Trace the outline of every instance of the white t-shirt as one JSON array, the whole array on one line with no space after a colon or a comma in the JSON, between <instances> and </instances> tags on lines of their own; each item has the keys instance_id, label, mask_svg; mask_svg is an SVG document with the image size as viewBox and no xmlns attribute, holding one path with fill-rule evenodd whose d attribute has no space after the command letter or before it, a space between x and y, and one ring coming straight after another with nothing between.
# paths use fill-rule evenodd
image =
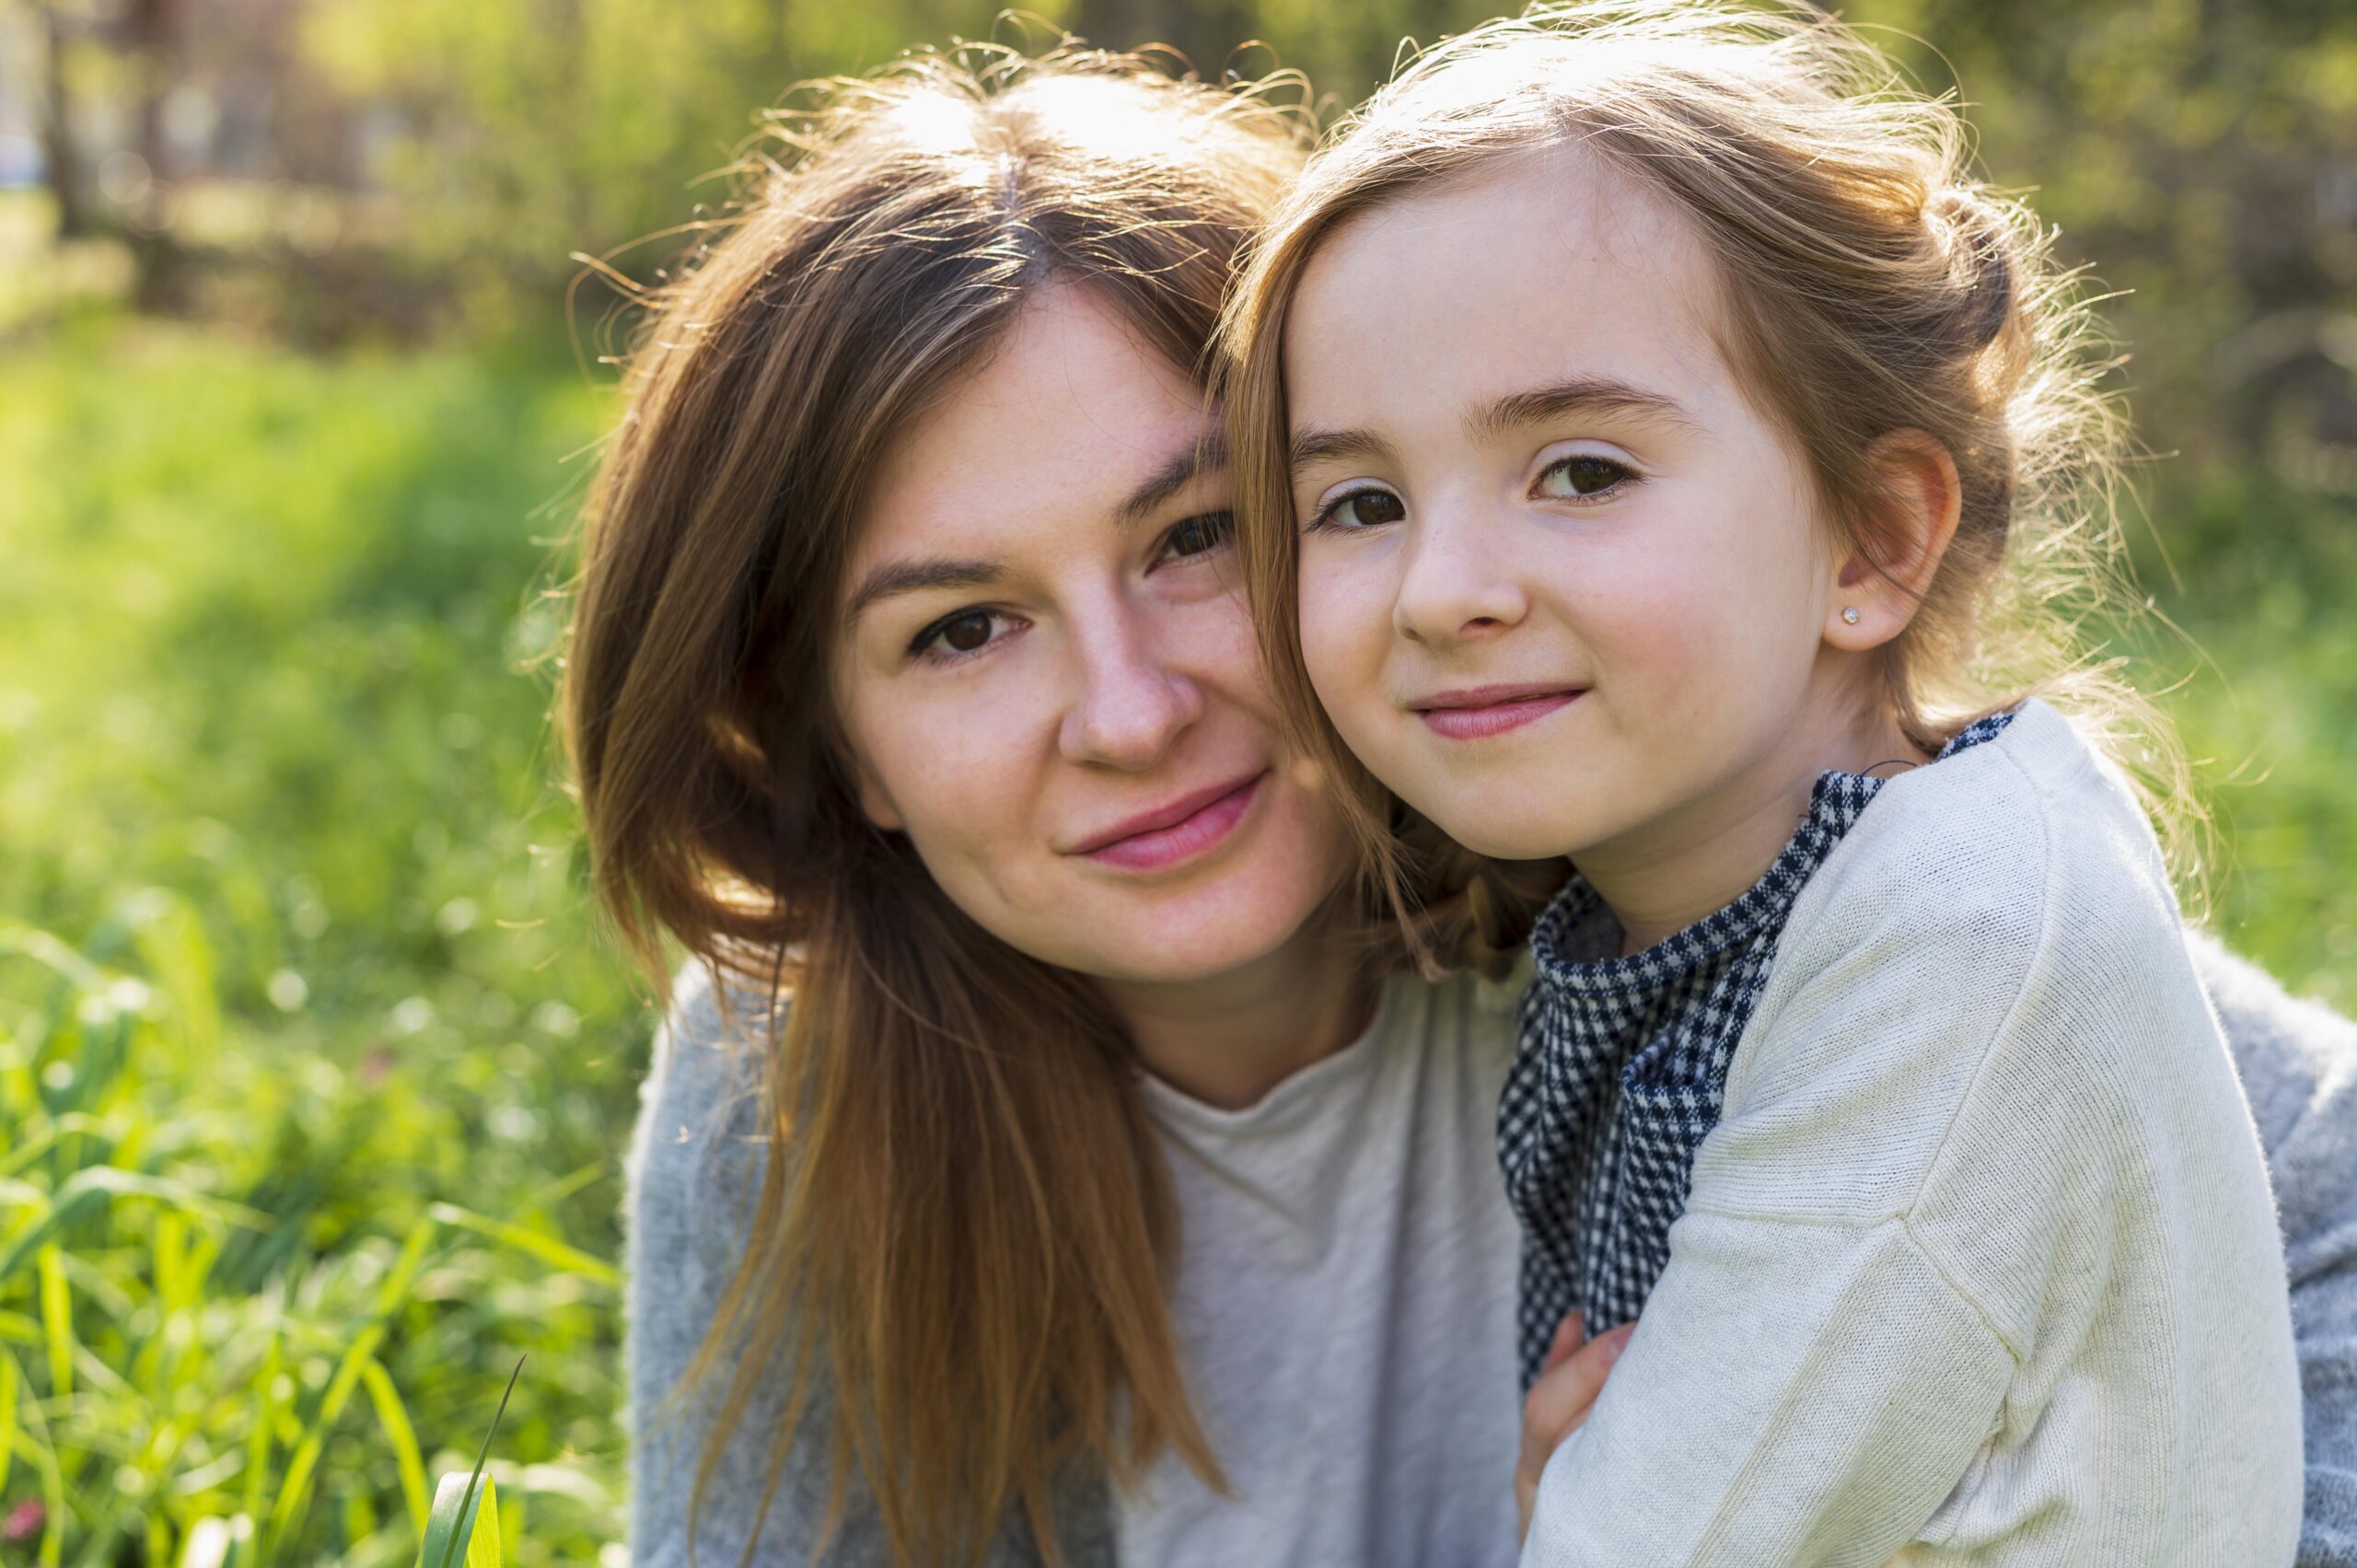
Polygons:
<instances>
[{"instance_id":1,"label":"white t-shirt","mask_svg":"<svg viewBox=\"0 0 2357 1568\"><path fill-rule=\"evenodd\" d=\"M1518 1448L1519 1399L1514 1356L1518 1232L1504 1197L1493 1148L1498 1096L1514 1048L1518 975L1506 986L1461 976L1437 986L1409 977L1387 982L1371 1026L1355 1043L1289 1077L1250 1109L1225 1112L1149 1078L1147 1104L1164 1130L1183 1228L1175 1318L1201 1414L1234 1495L1210 1493L1175 1455L1165 1454L1139 1490L1116 1501L1119 1562L1126 1568L1236 1563L1342 1568L1513 1564L1516 1552L1513 1473Z\"/></svg>"}]
</instances>

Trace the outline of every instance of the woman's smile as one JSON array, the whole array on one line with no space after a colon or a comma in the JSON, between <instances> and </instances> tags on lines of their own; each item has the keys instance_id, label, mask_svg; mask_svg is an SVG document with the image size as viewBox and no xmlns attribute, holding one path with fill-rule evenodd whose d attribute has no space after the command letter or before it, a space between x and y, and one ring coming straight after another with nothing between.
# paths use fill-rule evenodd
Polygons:
<instances>
[{"instance_id":1,"label":"woman's smile","mask_svg":"<svg viewBox=\"0 0 2357 1568\"><path fill-rule=\"evenodd\" d=\"M1231 781L1191 793L1086 839L1068 853L1083 855L1101 865L1131 871L1161 871L1194 859L1225 842L1250 809L1270 771L1264 768L1239 781Z\"/></svg>"}]
</instances>

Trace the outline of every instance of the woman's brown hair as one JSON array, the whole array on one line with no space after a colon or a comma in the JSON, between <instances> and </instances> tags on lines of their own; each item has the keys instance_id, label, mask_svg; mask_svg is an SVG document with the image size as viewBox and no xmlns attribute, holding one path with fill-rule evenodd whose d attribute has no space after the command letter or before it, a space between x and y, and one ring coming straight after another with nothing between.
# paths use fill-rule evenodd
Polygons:
<instances>
[{"instance_id":1,"label":"woman's brown hair","mask_svg":"<svg viewBox=\"0 0 2357 1568\"><path fill-rule=\"evenodd\" d=\"M853 1483L865 1485L901 1562L971 1562L1016 1509L1053 1563L1052 1493L1074 1461L1127 1480L1168 1447L1213 1486L1224 1482L1190 1405L1165 1297L1176 1216L1127 1040L1086 983L989 937L943 895L902 836L876 830L857 810L827 703L844 565L869 480L918 411L959 384L1042 289L1069 283L1098 291L1143 341L1200 373L1236 253L1299 165L1299 122L1259 94L1170 78L1140 60L1063 48L1041 57L974 47L802 90L721 232L657 291L626 372L627 403L586 506L562 707L599 893L632 952L661 988L668 933L729 987L788 1004L732 1010L764 1055L769 1154L745 1257L686 1384L736 1365L695 1481L699 1505L758 1374L784 1357L793 1376L788 1421L768 1438L772 1497L793 1441L824 1388L835 1468L830 1532Z\"/></svg>"},{"instance_id":2,"label":"woman's brown hair","mask_svg":"<svg viewBox=\"0 0 2357 1568\"><path fill-rule=\"evenodd\" d=\"M1804 457L1840 547L1872 561L1893 559L1870 448L1886 433L1923 431L1955 459L1962 494L1962 521L1908 629L1881 653L1883 691L1900 726L1928 752L1971 718L2039 691L2062 699L2138 777L2165 831L2186 807L2185 766L2156 711L2095 659L2080 629L2110 594L2119 419L2101 390L2090 319L2034 215L1971 175L1966 126L1952 103L1908 89L1885 56L1814 6L1699 0L1587 0L1485 25L1421 55L1345 123L1296 183L1257 245L1223 325L1244 567L1267 659L1295 746L1339 776L1370 866L1399 900L1419 857L1388 803L1324 721L1301 657L1283 343L1289 306L1312 256L1340 226L1384 203L1493 170L1550 146L1581 145L1685 215L1717 265L1724 348L1742 381Z\"/></svg>"}]
</instances>

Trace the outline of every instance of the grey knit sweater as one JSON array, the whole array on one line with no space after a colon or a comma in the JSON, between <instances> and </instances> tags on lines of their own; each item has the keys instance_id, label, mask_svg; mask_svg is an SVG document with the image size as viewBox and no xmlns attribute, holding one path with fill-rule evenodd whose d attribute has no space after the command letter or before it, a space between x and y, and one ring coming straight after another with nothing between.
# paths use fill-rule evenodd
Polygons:
<instances>
[{"instance_id":1,"label":"grey knit sweater","mask_svg":"<svg viewBox=\"0 0 2357 1568\"><path fill-rule=\"evenodd\" d=\"M673 1027L658 1041L629 1164L628 1347L633 1454L632 1560L637 1568L685 1568L690 1498L714 1400L669 1410L663 1398L692 1357L734 1270L766 1153L758 1139L753 1059L727 1043L714 998L693 977L683 983ZM2194 959L2216 1004L2246 1086L2271 1170L2283 1228L2305 1395L2306 1497L2300 1568L2357 1568L2357 1026L2316 1005L2293 1000L2267 975L2197 937ZM784 1568L807 1563L829 1487L823 1407L806 1427L764 1516L769 1438L777 1427L784 1389L774 1376L757 1389L717 1469L696 1523L695 1561L723 1568L739 1562L758 1529L754 1563ZM1061 1542L1075 1568L1109 1568L1113 1559L1110 1496L1097 1477L1074 1476L1057 1513ZM825 1561L847 1565L889 1564L880 1524L856 1493ZM993 1568L1039 1561L1028 1530L1011 1520L985 1559Z\"/></svg>"}]
</instances>

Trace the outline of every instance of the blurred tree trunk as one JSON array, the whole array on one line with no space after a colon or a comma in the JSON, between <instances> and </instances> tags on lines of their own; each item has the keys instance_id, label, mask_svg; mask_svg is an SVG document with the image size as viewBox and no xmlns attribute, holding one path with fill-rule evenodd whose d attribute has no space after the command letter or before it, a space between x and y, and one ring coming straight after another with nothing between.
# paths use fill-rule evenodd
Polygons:
<instances>
[{"instance_id":1,"label":"blurred tree trunk","mask_svg":"<svg viewBox=\"0 0 2357 1568\"><path fill-rule=\"evenodd\" d=\"M137 92L134 148L147 168L148 180L127 213L136 264L135 299L141 309L162 310L178 304L180 257L170 235L168 183L168 161L163 107L178 64L180 0L129 0L122 16L122 33L131 62Z\"/></svg>"},{"instance_id":2,"label":"blurred tree trunk","mask_svg":"<svg viewBox=\"0 0 2357 1568\"><path fill-rule=\"evenodd\" d=\"M1073 29L1090 43L1109 49L1127 50L1155 42L1176 47L1203 78L1216 81L1231 52L1247 39L1249 11L1243 0L1079 0Z\"/></svg>"},{"instance_id":3,"label":"blurred tree trunk","mask_svg":"<svg viewBox=\"0 0 2357 1568\"><path fill-rule=\"evenodd\" d=\"M57 0L41 0L36 7L41 17L46 49L43 69L44 99L40 131L45 171L56 205L56 238L77 238L90 231L90 219L84 203L79 165L73 139L72 120L64 64L66 43L64 26Z\"/></svg>"}]
</instances>

